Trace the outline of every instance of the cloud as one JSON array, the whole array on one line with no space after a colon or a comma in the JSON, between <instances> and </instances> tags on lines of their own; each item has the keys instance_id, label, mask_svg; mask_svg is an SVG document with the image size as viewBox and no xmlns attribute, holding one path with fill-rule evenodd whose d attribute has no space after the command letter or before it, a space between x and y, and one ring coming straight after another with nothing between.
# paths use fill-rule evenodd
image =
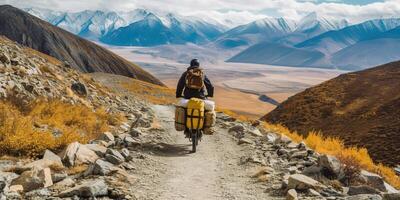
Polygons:
<instances>
[{"instance_id":1,"label":"cloud","mask_svg":"<svg viewBox=\"0 0 400 200\"><path fill-rule=\"evenodd\" d=\"M371 2L374 0L353 0L349 1L337 0L238 0L204 0L200 1L196 0L137 0L72 0L65 1L55 0L43 0L39 1L27 0L0 0L0 4L10 4L19 7L33 7L50 8L63 11L79 11L87 9L94 10L98 9L103 10L126 11L132 10L136 8L144 8L157 11L178 13L184 15L202 16L212 18L220 22L229 22L233 25L242 24L258 19L271 16L276 17L285 17L295 19L299 19L310 12L316 12L322 16L336 18L345 18L354 23L360 22L369 19L381 17L400 17L400 0L391 0ZM355 2L366 2L363 4Z\"/></svg>"}]
</instances>

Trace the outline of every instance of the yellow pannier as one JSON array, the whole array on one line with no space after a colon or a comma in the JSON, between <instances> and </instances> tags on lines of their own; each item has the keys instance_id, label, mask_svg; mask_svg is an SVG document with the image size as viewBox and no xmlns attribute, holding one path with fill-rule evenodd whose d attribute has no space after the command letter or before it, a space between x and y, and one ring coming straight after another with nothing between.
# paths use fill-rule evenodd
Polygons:
<instances>
[{"instance_id":1,"label":"yellow pannier","mask_svg":"<svg viewBox=\"0 0 400 200\"><path fill-rule=\"evenodd\" d=\"M204 101L200 99L195 98L191 98L193 99L190 99L187 106L186 117L186 126L188 129L192 129L196 130L203 129L204 123L204 111L205 113L204 105Z\"/></svg>"}]
</instances>

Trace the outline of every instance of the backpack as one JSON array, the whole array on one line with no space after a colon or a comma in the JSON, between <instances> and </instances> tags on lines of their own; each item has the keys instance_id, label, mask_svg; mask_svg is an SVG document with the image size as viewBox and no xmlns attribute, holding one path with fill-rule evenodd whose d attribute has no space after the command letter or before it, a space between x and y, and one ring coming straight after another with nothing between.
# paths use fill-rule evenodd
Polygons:
<instances>
[{"instance_id":1,"label":"backpack","mask_svg":"<svg viewBox=\"0 0 400 200\"><path fill-rule=\"evenodd\" d=\"M187 71L186 80L186 86L187 88L201 90L204 86L204 73L202 69L198 68L194 68Z\"/></svg>"}]
</instances>

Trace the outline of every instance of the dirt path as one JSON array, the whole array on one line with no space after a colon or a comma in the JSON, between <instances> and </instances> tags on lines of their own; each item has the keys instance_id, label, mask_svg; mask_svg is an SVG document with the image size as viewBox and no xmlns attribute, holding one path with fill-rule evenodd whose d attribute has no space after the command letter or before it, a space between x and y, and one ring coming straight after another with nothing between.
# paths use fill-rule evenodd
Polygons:
<instances>
[{"instance_id":1,"label":"dirt path","mask_svg":"<svg viewBox=\"0 0 400 200\"><path fill-rule=\"evenodd\" d=\"M240 158L251 153L251 149L246 149L246 146L240 146L234 138L225 131L218 129L218 134L211 136L205 136L199 145L198 151L193 154L190 153L191 147L188 139L184 138L183 133L174 131L173 113L175 108L166 106L154 106L153 109L161 126L165 129L165 133L169 135L171 140L163 145L163 151L159 154L149 155L146 160L147 170L145 166L138 168L143 170L138 172L138 184L134 186L136 191L140 191L137 199L158 199L162 200L173 199L197 199L201 200L210 199L272 199L264 191L264 186L249 177L257 168L239 164Z\"/></svg>"}]
</instances>

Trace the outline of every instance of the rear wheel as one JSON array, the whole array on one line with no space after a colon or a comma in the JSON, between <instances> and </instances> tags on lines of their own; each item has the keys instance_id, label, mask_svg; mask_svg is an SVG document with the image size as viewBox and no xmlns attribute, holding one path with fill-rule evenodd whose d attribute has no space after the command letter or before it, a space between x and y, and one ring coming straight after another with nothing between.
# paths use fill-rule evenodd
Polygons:
<instances>
[{"instance_id":1,"label":"rear wheel","mask_svg":"<svg viewBox=\"0 0 400 200\"><path fill-rule=\"evenodd\" d=\"M196 152L196 148L198 144L198 142L197 133L195 132L192 133L192 139L191 137L192 141L192 152L195 153Z\"/></svg>"}]
</instances>

